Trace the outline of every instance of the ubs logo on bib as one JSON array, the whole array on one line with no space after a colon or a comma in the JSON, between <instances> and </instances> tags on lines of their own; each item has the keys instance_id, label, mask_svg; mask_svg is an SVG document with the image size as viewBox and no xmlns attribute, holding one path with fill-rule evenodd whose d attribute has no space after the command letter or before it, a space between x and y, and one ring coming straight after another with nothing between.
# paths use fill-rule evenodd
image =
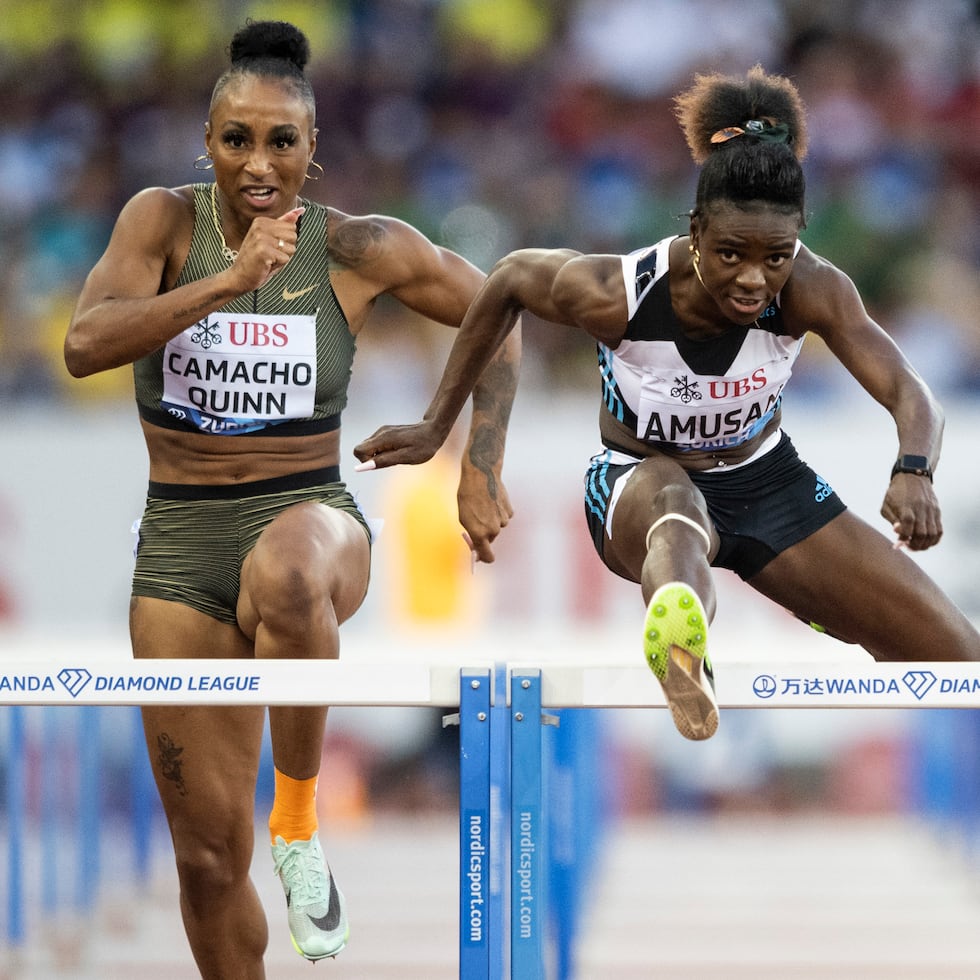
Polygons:
<instances>
[{"instance_id":1,"label":"ubs logo on bib","mask_svg":"<svg viewBox=\"0 0 980 980\"><path fill-rule=\"evenodd\" d=\"M166 344L163 367L164 393L161 406L167 411L190 410L188 416L201 431L216 432L242 431L280 422L310 418L314 413L317 375L316 324L315 315L282 315L272 322L242 319L241 314L218 312L182 332Z\"/></svg>"}]
</instances>

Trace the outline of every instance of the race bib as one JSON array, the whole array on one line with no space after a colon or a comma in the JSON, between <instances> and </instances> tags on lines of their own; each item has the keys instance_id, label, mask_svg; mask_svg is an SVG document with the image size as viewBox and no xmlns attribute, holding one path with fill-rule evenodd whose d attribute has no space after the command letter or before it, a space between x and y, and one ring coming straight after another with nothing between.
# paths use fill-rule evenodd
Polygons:
<instances>
[{"instance_id":1,"label":"race bib","mask_svg":"<svg viewBox=\"0 0 980 980\"><path fill-rule=\"evenodd\" d=\"M759 367L751 376L739 378L690 375L682 372L664 377L648 373L643 377L637 406L637 436L644 441L667 442L683 450L718 450L738 445L761 432L775 413L785 381L781 373L774 382L769 378L765 367Z\"/></svg>"},{"instance_id":2,"label":"race bib","mask_svg":"<svg viewBox=\"0 0 980 980\"><path fill-rule=\"evenodd\" d=\"M167 343L164 354L162 409L206 433L225 434L252 431L287 421L310 418L314 412L317 379L316 322L314 315L281 315L267 316L217 312L206 317Z\"/></svg>"}]
</instances>

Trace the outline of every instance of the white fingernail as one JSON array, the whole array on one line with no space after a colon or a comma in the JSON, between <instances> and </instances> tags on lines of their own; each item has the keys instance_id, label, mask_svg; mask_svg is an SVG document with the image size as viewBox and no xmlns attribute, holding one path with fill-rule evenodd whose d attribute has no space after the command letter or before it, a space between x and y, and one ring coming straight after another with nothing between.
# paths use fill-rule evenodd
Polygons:
<instances>
[{"instance_id":1,"label":"white fingernail","mask_svg":"<svg viewBox=\"0 0 980 980\"><path fill-rule=\"evenodd\" d=\"M376 469L376 461L372 458L355 465L354 470L360 472Z\"/></svg>"}]
</instances>

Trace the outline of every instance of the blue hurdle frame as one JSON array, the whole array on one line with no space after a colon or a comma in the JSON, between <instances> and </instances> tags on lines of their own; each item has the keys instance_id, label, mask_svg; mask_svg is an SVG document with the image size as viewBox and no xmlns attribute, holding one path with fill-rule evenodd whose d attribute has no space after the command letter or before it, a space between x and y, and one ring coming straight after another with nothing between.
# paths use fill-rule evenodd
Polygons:
<instances>
[{"instance_id":1,"label":"blue hurdle frame","mask_svg":"<svg viewBox=\"0 0 980 980\"><path fill-rule=\"evenodd\" d=\"M459 980L544 980L545 936L547 923L546 828L543 803L544 781L542 724L557 720L541 714L541 673L539 669L516 670L509 676L506 666L493 670L462 670L460 676L460 795L459 804L460 880ZM510 683L510 706L508 710L508 679Z\"/></svg>"},{"instance_id":2,"label":"blue hurdle frame","mask_svg":"<svg viewBox=\"0 0 980 980\"><path fill-rule=\"evenodd\" d=\"M460 675L460 786L459 803L460 885L459 938L460 978L489 978L491 974L491 947L492 929L490 909L491 797L490 745L491 729L491 674L489 670L470 671L464 669Z\"/></svg>"}]
</instances>

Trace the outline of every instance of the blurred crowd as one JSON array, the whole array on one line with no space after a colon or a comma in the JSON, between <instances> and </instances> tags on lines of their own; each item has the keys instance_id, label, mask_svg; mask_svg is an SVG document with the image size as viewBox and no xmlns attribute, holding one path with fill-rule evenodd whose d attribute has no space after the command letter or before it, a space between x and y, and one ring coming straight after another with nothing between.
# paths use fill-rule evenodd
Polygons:
<instances>
[{"instance_id":1,"label":"blurred crowd","mask_svg":"<svg viewBox=\"0 0 980 980\"><path fill-rule=\"evenodd\" d=\"M743 72L754 63L794 78L809 109L810 137L807 244L844 268L856 281L872 311L940 394L980 395L980 4L973 0L525 0L285 0L271 5L232 0L5 0L0 25L0 183L8 192L0 215L0 404L129 398L127 369L79 384L67 376L60 357L65 326L83 277L103 250L119 208L146 185L176 185L210 177L196 172L212 84L227 64L227 40L247 17L290 19L308 32L314 57L311 70L318 99L319 161L326 175L305 193L350 213L386 212L403 218L484 268L515 247L567 245L588 251L627 251L686 228L696 172L672 112L672 99L699 71ZM564 388L595 385L593 348L567 332L531 327L526 330L527 375ZM382 306L369 356L397 355L406 386L433 379L433 357L425 342L403 343L399 312ZM800 388L819 398L835 391L821 351L802 360ZM416 359L417 374L404 371L406 351Z\"/></svg>"}]
</instances>

